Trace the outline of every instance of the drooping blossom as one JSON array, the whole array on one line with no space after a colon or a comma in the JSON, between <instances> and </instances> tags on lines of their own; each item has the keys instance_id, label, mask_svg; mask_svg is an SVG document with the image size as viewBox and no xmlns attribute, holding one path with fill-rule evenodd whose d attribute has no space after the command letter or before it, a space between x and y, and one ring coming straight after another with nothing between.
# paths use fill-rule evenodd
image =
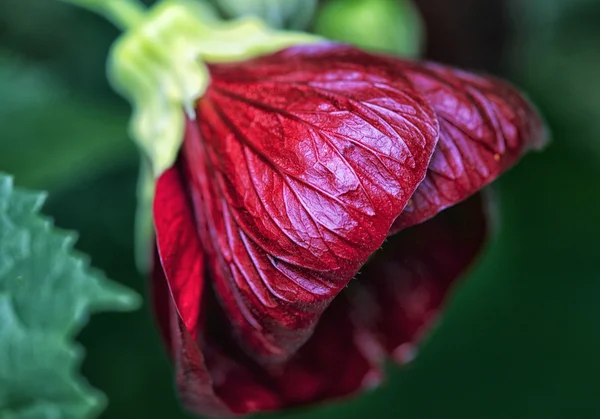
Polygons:
<instances>
[{"instance_id":1,"label":"drooping blossom","mask_svg":"<svg viewBox=\"0 0 600 419\"><path fill-rule=\"evenodd\" d=\"M415 346L433 324L449 290L472 263L487 238L486 196L478 193L529 150L544 145L544 126L530 103L516 89L495 77L477 75L439 65L374 55L346 46L329 43L296 47L239 63L209 65L211 82L186 124L185 139L176 164L159 177L154 204L157 250L152 284L158 320L174 363L180 395L187 408L205 416L233 416L303 405L346 396L377 385L382 378L382 363L387 355L401 363L411 360Z\"/></svg>"}]
</instances>

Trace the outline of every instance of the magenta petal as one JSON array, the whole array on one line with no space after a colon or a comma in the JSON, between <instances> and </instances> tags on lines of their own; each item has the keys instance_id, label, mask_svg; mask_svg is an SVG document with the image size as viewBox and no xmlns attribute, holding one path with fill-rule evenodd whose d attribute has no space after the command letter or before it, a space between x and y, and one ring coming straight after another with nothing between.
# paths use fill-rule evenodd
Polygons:
<instances>
[{"instance_id":1,"label":"magenta petal","mask_svg":"<svg viewBox=\"0 0 600 419\"><path fill-rule=\"evenodd\" d=\"M382 59L357 50L328 44L324 46L299 47L242 63L211 66L212 83L197 107L197 120L189 122L182 152L186 178L193 201L199 232L208 254L217 293L238 338L248 353L265 362L280 362L288 358L310 337L321 314L373 252L380 247L391 225L423 179L438 136L437 124L431 106L395 66Z\"/></svg>"},{"instance_id":2,"label":"magenta petal","mask_svg":"<svg viewBox=\"0 0 600 419\"><path fill-rule=\"evenodd\" d=\"M364 268L359 280L351 288L355 295L356 305L364 310L363 318L370 326L386 350L399 362L410 361L414 346L435 319L446 296L454 283L470 266L481 250L487 235L486 207L482 196L478 194L454 207L443 211L431 220L403 231L390 239L381 252Z\"/></svg>"},{"instance_id":3,"label":"magenta petal","mask_svg":"<svg viewBox=\"0 0 600 419\"><path fill-rule=\"evenodd\" d=\"M479 76L432 63L413 63L399 62L404 68L404 73L431 103L439 120L440 136L426 176L402 214L394 223L391 230L392 234L405 228L425 221L444 209L470 196L495 179L515 163L526 151L543 146L546 139L546 131L538 114L531 104L509 84L493 77Z\"/></svg>"}]
</instances>

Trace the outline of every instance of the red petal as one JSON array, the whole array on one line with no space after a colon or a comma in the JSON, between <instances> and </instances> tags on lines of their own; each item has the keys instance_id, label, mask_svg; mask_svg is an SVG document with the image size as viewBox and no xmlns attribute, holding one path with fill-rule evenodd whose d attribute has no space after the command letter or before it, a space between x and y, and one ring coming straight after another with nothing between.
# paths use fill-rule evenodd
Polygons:
<instances>
[{"instance_id":1,"label":"red petal","mask_svg":"<svg viewBox=\"0 0 600 419\"><path fill-rule=\"evenodd\" d=\"M402 214L394 223L391 234L430 218L442 210L463 200L494 180L517 161L525 151L542 146L546 139L544 125L533 106L507 83L491 77L478 76L432 63L409 63L398 60L398 65L403 66L405 74L431 103L439 119L440 137L425 179L419 187Z\"/></svg>"},{"instance_id":2,"label":"red petal","mask_svg":"<svg viewBox=\"0 0 600 419\"><path fill-rule=\"evenodd\" d=\"M158 179L154 204L154 218L158 250L168 283L181 319L195 337L204 284L203 272L204 268L204 258L189 201L177 168L170 168Z\"/></svg>"},{"instance_id":3,"label":"red petal","mask_svg":"<svg viewBox=\"0 0 600 419\"><path fill-rule=\"evenodd\" d=\"M212 381L205 366L203 356L195 342L199 329L201 303L205 293L204 274L204 257L196 230L194 218L177 168L171 168L158 179L154 203L154 217L157 239L157 249L160 256L160 264L156 260L153 273L152 293L157 320L175 363L178 386L184 404L202 405L204 412L213 416L231 416L231 411L214 392Z\"/></svg>"},{"instance_id":4,"label":"red petal","mask_svg":"<svg viewBox=\"0 0 600 419\"><path fill-rule=\"evenodd\" d=\"M275 410L298 405L302 405L345 396L377 384L380 378L378 350L368 345L377 345L364 338L366 333L355 326L350 313L348 301L343 295L337 298L324 314L311 338L288 362L265 369L247 356L237 345L231 335L230 328L219 306L211 302L211 293L206 294L203 301L203 319L208 319L206 325L201 324L200 330L206 330L195 341L178 314L161 266L157 263L154 270L152 287L154 306L162 332L171 350L177 375L177 384L182 401L186 408L199 414L214 417L230 416Z\"/></svg>"},{"instance_id":5,"label":"red petal","mask_svg":"<svg viewBox=\"0 0 600 419\"><path fill-rule=\"evenodd\" d=\"M218 417L266 411L348 395L376 382L379 374L377 366L379 359L372 355L375 351L361 337L366 333L356 328L349 313L347 300L340 296L323 315L312 337L300 351L286 363L264 369L243 352L231 335L231 328L220 307L215 303L212 291L204 286L203 257L190 206L187 201L177 169L169 169L158 181L154 206L158 244L163 266L156 260L153 272L152 293L157 320L174 360L178 388L183 404L189 409L203 415ZM186 295L187 290L194 299Z\"/></svg>"},{"instance_id":6,"label":"red petal","mask_svg":"<svg viewBox=\"0 0 600 419\"><path fill-rule=\"evenodd\" d=\"M378 345L367 335L367 331L358 327L346 295L341 294L334 301L319 321L314 333L305 345L285 365L276 377L277 385L286 401L293 405L310 403L345 396L366 388L371 388L378 385L382 376L379 366L382 359Z\"/></svg>"},{"instance_id":7,"label":"red petal","mask_svg":"<svg viewBox=\"0 0 600 419\"><path fill-rule=\"evenodd\" d=\"M188 123L183 149L184 165L201 238L208 253L217 293L239 340L256 359L281 362L295 352L310 336L321 314L372 253L380 247L391 225L423 179L438 136L437 125L432 109L424 98L390 62L347 47L326 45L293 48L277 54L238 64L211 66L212 82L204 97L198 102L197 121Z\"/></svg>"},{"instance_id":8,"label":"red petal","mask_svg":"<svg viewBox=\"0 0 600 419\"><path fill-rule=\"evenodd\" d=\"M158 324L174 361L177 379L177 385L184 405L191 409L201 406L201 412L212 417L234 416L232 412L215 393L212 381L205 364L204 357L181 318L177 310L167 283L163 269L159 262L154 264L151 289L153 296L153 302Z\"/></svg>"},{"instance_id":9,"label":"red petal","mask_svg":"<svg viewBox=\"0 0 600 419\"><path fill-rule=\"evenodd\" d=\"M365 266L359 280L351 286L357 305L362 310L362 320L367 322L390 354L400 362L408 361L412 355L415 342L419 340L435 318L451 286L470 265L479 253L485 241L487 228L485 203L481 195L477 195L439 214L427 222L408 229L391 238L380 253L376 255L370 263Z\"/></svg>"},{"instance_id":10,"label":"red petal","mask_svg":"<svg viewBox=\"0 0 600 419\"><path fill-rule=\"evenodd\" d=\"M365 333L356 328L350 315L348 301L340 295L325 312L310 339L296 354L287 361L279 364L263 366L258 364L240 350L232 336L226 319L214 315L220 311L216 306L211 309L211 326L204 343L207 365L215 384L215 390L224 401L238 414L278 409L308 404L348 395L367 387L371 387L379 382L380 373L378 365L380 360L361 338Z\"/></svg>"}]
</instances>

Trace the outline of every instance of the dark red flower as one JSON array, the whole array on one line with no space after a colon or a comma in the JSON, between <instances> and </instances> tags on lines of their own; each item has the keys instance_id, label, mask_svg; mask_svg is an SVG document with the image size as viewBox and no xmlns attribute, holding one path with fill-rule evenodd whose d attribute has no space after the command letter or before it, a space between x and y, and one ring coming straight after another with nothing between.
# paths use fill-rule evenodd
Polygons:
<instances>
[{"instance_id":1,"label":"dark red flower","mask_svg":"<svg viewBox=\"0 0 600 419\"><path fill-rule=\"evenodd\" d=\"M529 103L512 87L497 79L466 73L435 64L413 62L368 54L344 45L300 46L242 63L211 65L211 86L197 103L195 119L187 122L185 141L176 165L158 179L154 212L160 263L156 264L153 281L158 319L175 364L179 390L186 407L203 415L225 416L278 409L343 396L377 384L381 377L380 363L386 353L402 363L412 358L413 346L432 323L450 287L476 257L486 237L485 199L476 193L519 159L526 150L543 144L543 124Z\"/></svg>"}]
</instances>

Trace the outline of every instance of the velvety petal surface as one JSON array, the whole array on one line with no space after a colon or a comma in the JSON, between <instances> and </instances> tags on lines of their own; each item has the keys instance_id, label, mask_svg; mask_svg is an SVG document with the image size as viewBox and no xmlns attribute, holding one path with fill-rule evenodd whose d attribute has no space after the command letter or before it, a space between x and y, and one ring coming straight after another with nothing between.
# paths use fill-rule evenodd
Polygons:
<instances>
[{"instance_id":1,"label":"velvety petal surface","mask_svg":"<svg viewBox=\"0 0 600 419\"><path fill-rule=\"evenodd\" d=\"M413 358L415 346L437 317L447 295L456 280L465 273L483 248L488 232L486 199L480 193L455 206L446 210L424 223L407 229L390 238L383 248L363 269L358 281L352 284L350 288L354 304L361 312L361 318L373 332L386 351L400 364Z\"/></svg>"},{"instance_id":2,"label":"velvety petal surface","mask_svg":"<svg viewBox=\"0 0 600 419\"><path fill-rule=\"evenodd\" d=\"M193 202L199 233L203 241L217 293L238 339L249 354L264 362L279 362L288 358L309 338L322 312L384 240L394 219L398 216L424 177L438 137L438 124L431 106L395 64L349 47L328 44L290 48L280 53L237 64L212 65L211 70L212 81L205 95L197 104L197 119L189 122L182 151L185 175Z\"/></svg>"},{"instance_id":3,"label":"velvety petal surface","mask_svg":"<svg viewBox=\"0 0 600 419\"><path fill-rule=\"evenodd\" d=\"M402 214L394 223L391 233L427 220L442 210L470 196L495 179L515 163L529 149L542 147L546 140L546 131L537 111L515 88L503 81L492 77L475 75L433 63L406 62L394 60L403 70L403 74L422 92L432 105L439 121L440 137L426 176Z\"/></svg>"}]
</instances>

